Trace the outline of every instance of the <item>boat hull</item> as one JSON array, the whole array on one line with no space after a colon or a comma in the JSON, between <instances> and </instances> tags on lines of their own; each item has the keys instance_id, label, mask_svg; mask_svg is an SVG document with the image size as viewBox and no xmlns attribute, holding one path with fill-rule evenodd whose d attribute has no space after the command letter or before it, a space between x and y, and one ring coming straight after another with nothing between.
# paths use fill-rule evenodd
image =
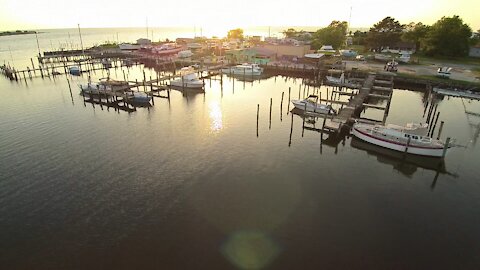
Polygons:
<instances>
[{"instance_id":1,"label":"boat hull","mask_svg":"<svg viewBox=\"0 0 480 270\"><path fill-rule=\"evenodd\" d=\"M362 129L358 128L354 126L352 130L352 135L359 139L369 143L389 149L401 152L405 152L410 154L426 156L437 157L442 157L444 149L437 147L430 147L411 145L410 144L407 148L407 144L396 141L390 141L390 140L378 137L375 136Z\"/></svg>"},{"instance_id":2,"label":"boat hull","mask_svg":"<svg viewBox=\"0 0 480 270\"><path fill-rule=\"evenodd\" d=\"M187 81L181 82L183 81L171 81L170 84L170 86L180 88L199 89L204 87L204 85L202 81L197 81L193 82Z\"/></svg>"},{"instance_id":3,"label":"boat hull","mask_svg":"<svg viewBox=\"0 0 480 270\"><path fill-rule=\"evenodd\" d=\"M329 106L328 106L321 104L317 104L317 106L316 106L313 104L307 103L307 106L305 106L305 102L304 102L301 100L292 100L292 102L295 107L296 108L300 110L309 112L323 114L335 114L335 111Z\"/></svg>"},{"instance_id":4,"label":"boat hull","mask_svg":"<svg viewBox=\"0 0 480 270\"><path fill-rule=\"evenodd\" d=\"M240 76L240 75L251 76L259 76L262 74L262 70L252 70L254 71L247 69L243 70L239 70L232 68L231 69L227 68L228 69L222 69L222 72L226 74L230 74Z\"/></svg>"}]
</instances>

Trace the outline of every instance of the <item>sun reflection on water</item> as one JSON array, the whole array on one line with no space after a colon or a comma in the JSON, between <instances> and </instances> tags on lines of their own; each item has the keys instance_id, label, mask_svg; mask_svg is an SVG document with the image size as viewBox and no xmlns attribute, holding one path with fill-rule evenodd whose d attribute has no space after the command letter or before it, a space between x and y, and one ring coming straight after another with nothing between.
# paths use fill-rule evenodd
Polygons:
<instances>
[{"instance_id":1,"label":"sun reflection on water","mask_svg":"<svg viewBox=\"0 0 480 270\"><path fill-rule=\"evenodd\" d=\"M223 119L222 111L220 105L218 101L213 101L209 103L209 114L211 122L210 129L212 132L216 133L220 132L223 128L223 122L222 117Z\"/></svg>"}]
</instances>

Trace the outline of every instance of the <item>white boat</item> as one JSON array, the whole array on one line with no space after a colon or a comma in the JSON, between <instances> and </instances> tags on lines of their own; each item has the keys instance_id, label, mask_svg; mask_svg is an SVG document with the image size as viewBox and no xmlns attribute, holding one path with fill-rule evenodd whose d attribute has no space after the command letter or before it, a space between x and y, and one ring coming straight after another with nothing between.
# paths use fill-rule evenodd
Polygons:
<instances>
[{"instance_id":1,"label":"white boat","mask_svg":"<svg viewBox=\"0 0 480 270\"><path fill-rule=\"evenodd\" d=\"M87 84L79 85L80 88L82 93L94 94L98 94L99 92L97 91L122 91L126 89L128 85L128 82L121 81L111 80L108 78L102 78L96 83L92 83L90 80Z\"/></svg>"},{"instance_id":2,"label":"white boat","mask_svg":"<svg viewBox=\"0 0 480 270\"><path fill-rule=\"evenodd\" d=\"M326 78L327 84L335 86L341 86L351 88L359 88L360 86L359 84L349 81L351 80L345 79L344 73L342 72L340 77L328 76L326 76Z\"/></svg>"},{"instance_id":3,"label":"white boat","mask_svg":"<svg viewBox=\"0 0 480 270\"><path fill-rule=\"evenodd\" d=\"M128 94L127 92L127 97L128 101L136 103L143 103L143 104L151 102L152 96L149 96L147 93L143 92L129 92Z\"/></svg>"},{"instance_id":4,"label":"white boat","mask_svg":"<svg viewBox=\"0 0 480 270\"><path fill-rule=\"evenodd\" d=\"M472 99L480 100L480 92L475 92L468 90L464 91L453 89L445 89L434 87L433 87L432 91L438 94L443 95L455 97L458 97Z\"/></svg>"},{"instance_id":5,"label":"white boat","mask_svg":"<svg viewBox=\"0 0 480 270\"><path fill-rule=\"evenodd\" d=\"M318 96L314 95L310 95L308 98L301 100L293 100L291 101L297 109L304 111L322 114L336 114L336 111L330 106L332 105L327 105L318 103Z\"/></svg>"},{"instance_id":6,"label":"white boat","mask_svg":"<svg viewBox=\"0 0 480 270\"><path fill-rule=\"evenodd\" d=\"M333 55L337 52L336 51L331 45L323 45L318 51L318 53L321 53L327 55Z\"/></svg>"},{"instance_id":7,"label":"white boat","mask_svg":"<svg viewBox=\"0 0 480 270\"><path fill-rule=\"evenodd\" d=\"M180 70L181 77L170 82L170 86L182 88L195 89L200 89L204 87L204 82L198 78L198 77L193 67L185 67Z\"/></svg>"},{"instance_id":8,"label":"white boat","mask_svg":"<svg viewBox=\"0 0 480 270\"><path fill-rule=\"evenodd\" d=\"M253 64L246 63L232 67L227 68L223 68L222 71L224 73L235 75L258 76L262 74L263 70L258 64Z\"/></svg>"},{"instance_id":9,"label":"white boat","mask_svg":"<svg viewBox=\"0 0 480 270\"><path fill-rule=\"evenodd\" d=\"M194 55L191 50L185 50L178 52L177 56L180 58L188 58L193 56Z\"/></svg>"},{"instance_id":10,"label":"white boat","mask_svg":"<svg viewBox=\"0 0 480 270\"><path fill-rule=\"evenodd\" d=\"M142 46L137 44L121 43L123 44L119 44L119 48L122 50L139 50L141 47Z\"/></svg>"},{"instance_id":11,"label":"white boat","mask_svg":"<svg viewBox=\"0 0 480 270\"><path fill-rule=\"evenodd\" d=\"M352 134L359 139L379 146L393 150L417 155L437 157L442 157L445 146L443 141L433 139L427 136L428 128L428 124L420 124L410 123L404 126L399 126L390 124L386 126L382 125L374 125L359 123L354 123L352 130ZM447 148L451 148L450 144Z\"/></svg>"},{"instance_id":12,"label":"white boat","mask_svg":"<svg viewBox=\"0 0 480 270\"><path fill-rule=\"evenodd\" d=\"M437 76L439 77L446 78L450 78L452 68L450 67L441 67L437 69Z\"/></svg>"}]
</instances>

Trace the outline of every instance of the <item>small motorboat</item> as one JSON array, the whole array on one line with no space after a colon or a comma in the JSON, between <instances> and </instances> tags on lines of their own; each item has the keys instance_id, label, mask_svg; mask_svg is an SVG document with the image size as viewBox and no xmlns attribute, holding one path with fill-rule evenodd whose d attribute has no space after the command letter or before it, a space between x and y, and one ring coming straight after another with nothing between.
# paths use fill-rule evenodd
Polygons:
<instances>
[{"instance_id":1,"label":"small motorboat","mask_svg":"<svg viewBox=\"0 0 480 270\"><path fill-rule=\"evenodd\" d=\"M180 70L181 77L170 82L170 86L178 88L187 89L200 89L204 87L204 82L198 78L197 74L195 73L195 69L191 66L189 67L185 67Z\"/></svg>"},{"instance_id":2,"label":"small motorboat","mask_svg":"<svg viewBox=\"0 0 480 270\"><path fill-rule=\"evenodd\" d=\"M326 76L326 82L328 85L346 87L356 89L360 88L360 85L349 80L345 78L345 76L343 72L342 72L340 77L328 76Z\"/></svg>"},{"instance_id":3,"label":"small motorboat","mask_svg":"<svg viewBox=\"0 0 480 270\"><path fill-rule=\"evenodd\" d=\"M254 64L244 63L244 64L233 66L235 67L223 68L222 71L223 73L235 75L256 76L258 76L262 74L263 70L258 64Z\"/></svg>"},{"instance_id":4,"label":"small motorboat","mask_svg":"<svg viewBox=\"0 0 480 270\"><path fill-rule=\"evenodd\" d=\"M291 101L297 109L304 111L322 114L336 114L336 112L331 106L331 105L322 104L318 103L318 96L314 95L310 95L308 98L301 100L293 100Z\"/></svg>"},{"instance_id":5,"label":"small motorboat","mask_svg":"<svg viewBox=\"0 0 480 270\"><path fill-rule=\"evenodd\" d=\"M145 104L150 102L152 100L152 96L151 96L144 92L129 92L125 94L127 94L127 97L128 101L135 103L141 104Z\"/></svg>"}]
</instances>

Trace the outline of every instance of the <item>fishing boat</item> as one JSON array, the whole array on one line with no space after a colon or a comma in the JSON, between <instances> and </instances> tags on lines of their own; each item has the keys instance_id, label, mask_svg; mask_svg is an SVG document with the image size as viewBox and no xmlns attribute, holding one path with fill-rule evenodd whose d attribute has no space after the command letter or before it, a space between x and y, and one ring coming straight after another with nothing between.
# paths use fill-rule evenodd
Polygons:
<instances>
[{"instance_id":1,"label":"fishing boat","mask_svg":"<svg viewBox=\"0 0 480 270\"><path fill-rule=\"evenodd\" d=\"M468 90L463 91L455 89L446 89L435 87L431 90L435 93L446 96L458 97L463 98L473 99L480 100L480 92L476 92Z\"/></svg>"},{"instance_id":2,"label":"fishing boat","mask_svg":"<svg viewBox=\"0 0 480 270\"><path fill-rule=\"evenodd\" d=\"M222 71L224 73L235 75L258 76L262 74L263 70L258 64L253 64L246 63L242 64L227 68L223 68Z\"/></svg>"},{"instance_id":3,"label":"fishing boat","mask_svg":"<svg viewBox=\"0 0 480 270\"><path fill-rule=\"evenodd\" d=\"M204 82L198 78L197 74L195 73L195 69L191 66L189 67L185 67L180 70L181 77L170 82L170 86L177 87L181 87L182 89L186 88L189 89L200 89L204 87Z\"/></svg>"},{"instance_id":4,"label":"fishing boat","mask_svg":"<svg viewBox=\"0 0 480 270\"><path fill-rule=\"evenodd\" d=\"M345 79L345 76L343 72L342 72L340 77L328 76L326 76L326 81L328 85L339 86L351 88L353 89L360 88L360 85L351 81L347 79Z\"/></svg>"},{"instance_id":5,"label":"fishing boat","mask_svg":"<svg viewBox=\"0 0 480 270\"><path fill-rule=\"evenodd\" d=\"M444 152L445 144L443 141L433 139L427 135L428 131L428 124L423 124L411 123L401 126L391 124L385 125L375 125L359 123L354 123L352 130L352 134L357 138L372 144L393 150L423 156L442 157ZM452 146L448 145L447 149Z\"/></svg>"},{"instance_id":6,"label":"fishing boat","mask_svg":"<svg viewBox=\"0 0 480 270\"><path fill-rule=\"evenodd\" d=\"M297 109L304 111L322 114L336 114L336 112L331 106L331 105L322 104L318 103L318 96L314 95L308 95L310 96L305 99L301 100L293 100L291 101Z\"/></svg>"}]
</instances>

